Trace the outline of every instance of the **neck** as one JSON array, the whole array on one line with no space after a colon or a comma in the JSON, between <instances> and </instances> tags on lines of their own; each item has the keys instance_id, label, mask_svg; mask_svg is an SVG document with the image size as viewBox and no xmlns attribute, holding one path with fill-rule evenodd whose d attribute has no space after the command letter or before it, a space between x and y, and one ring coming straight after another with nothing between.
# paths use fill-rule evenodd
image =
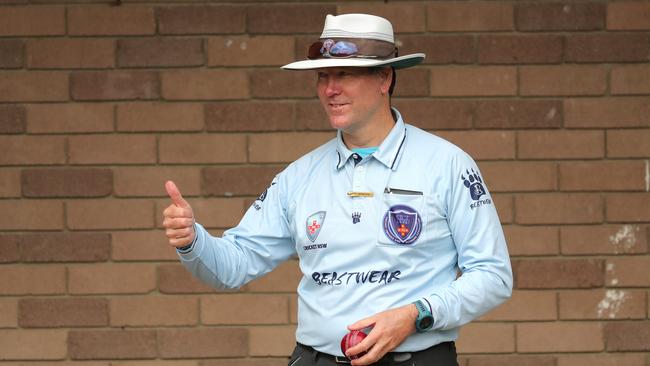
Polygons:
<instances>
[{"instance_id":1,"label":"neck","mask_svg":"<svg viewBox=\"0 0 650 366\"><path fill-rule=\"evenodd\" d=\"M353 131L347 130L342 130L343 139L345 144L349 149L379 146L386 137L389 134L395 123L390 108L383 108L374 115L372 121Z\"/></svg>"}]
</instances>

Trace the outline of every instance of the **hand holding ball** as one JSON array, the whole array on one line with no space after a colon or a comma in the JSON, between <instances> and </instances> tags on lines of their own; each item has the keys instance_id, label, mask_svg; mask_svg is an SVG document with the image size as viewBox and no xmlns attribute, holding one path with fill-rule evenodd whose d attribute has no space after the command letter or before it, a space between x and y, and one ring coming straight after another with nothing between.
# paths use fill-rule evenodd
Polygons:
<instances>
[{"instance_id":1,"label":"hand holding ball","mask_svg":"<svg viewBox=\"0 0 650 366\"><path fill-rule=\"evenodd\" d=\"M359 330L355 330L350 332L343 337L341 341L341 350L345 356L346 351L361 342L366 338L367 334ZM356 359L361 357L366 354L365 350L364 352L348 357L350 359Z\"/></svg>"}]
</instances>

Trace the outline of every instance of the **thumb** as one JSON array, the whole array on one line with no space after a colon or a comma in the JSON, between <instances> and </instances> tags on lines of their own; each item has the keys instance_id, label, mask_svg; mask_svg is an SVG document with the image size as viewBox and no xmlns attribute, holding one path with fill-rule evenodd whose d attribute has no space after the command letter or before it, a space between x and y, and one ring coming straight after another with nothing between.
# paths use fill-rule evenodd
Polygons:
<instances>
[{"instance_id":1,"label":"thumb","mask_svg":"<svg viewBox=\"0 0 650 366\"><path fill-rule=\"evenodd\" d=\"M376 320L374 316L372 316L358 321L352 324L347 327L349 331L360 330L362 330L375 324Z\"/></svg>"},{"instance_id":2,"label":"thumb","mask_svg":"<svg viewBox=\"0 0 650 366\"><path fill-rule=\"evenodd\" d=\"M179 190L173 181L167 181L165 184L165 188L174 205L184 208L189 206L188 202L184 200Z\"/></svg>"}]
</instances>

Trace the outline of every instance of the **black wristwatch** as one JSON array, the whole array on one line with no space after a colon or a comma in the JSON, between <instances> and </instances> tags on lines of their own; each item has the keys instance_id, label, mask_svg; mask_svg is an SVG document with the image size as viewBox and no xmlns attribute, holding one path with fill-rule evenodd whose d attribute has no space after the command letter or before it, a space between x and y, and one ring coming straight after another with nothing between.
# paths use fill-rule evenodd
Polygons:
<instances>
[{"instance_id":1,"label":"black wristwatch","mask_svg":"<svg viewBox=\"0 0 650 366\"><path fill-rule=\"evenodd\" d=\"M413 303L418 310L418 315L415 322L415 327L417 332L420 333L426 332L432 328L434 323L434 319L430 310L427 305L426 305L421 301L423 300L419 300Z\"/></svg>"}]
</instances>

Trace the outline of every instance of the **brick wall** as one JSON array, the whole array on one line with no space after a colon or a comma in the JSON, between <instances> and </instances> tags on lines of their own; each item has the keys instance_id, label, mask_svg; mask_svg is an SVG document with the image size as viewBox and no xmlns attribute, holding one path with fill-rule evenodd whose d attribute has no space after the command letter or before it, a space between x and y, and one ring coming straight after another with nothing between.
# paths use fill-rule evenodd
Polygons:
<instances>
[{"instance_id":1,"label":"brick wall","mask_svg":"<svg viewBox=\"0 0 650 366\"><path fill-rule=\"evenodd\" d=\"M128 365L210 366L285 365L294 338L298 268L294 260L237 292L216 292L188 276L160 231L162 210L168 203L162 184L173 178L194 207L199 220L216 234L236 224L247 206L285 164L333 136L315 98L313 73L283 72L277 67L305 54L306 45L319 36L325 13L370 12L390 18L397 30L402 54L421 50L428 54L423 66L399 73L395 102L407 120L458 144L476 158L493 193L506 234L517 282L512 300L463 329L458 343L462 366L499 365L562 366L650 365L650 270L650 2L646 1L283 1L125 1L120 7L99 1L0 0L0 315L0 360L7 365L70 365L91 366Z\"/></svg>"}]
</instances>

